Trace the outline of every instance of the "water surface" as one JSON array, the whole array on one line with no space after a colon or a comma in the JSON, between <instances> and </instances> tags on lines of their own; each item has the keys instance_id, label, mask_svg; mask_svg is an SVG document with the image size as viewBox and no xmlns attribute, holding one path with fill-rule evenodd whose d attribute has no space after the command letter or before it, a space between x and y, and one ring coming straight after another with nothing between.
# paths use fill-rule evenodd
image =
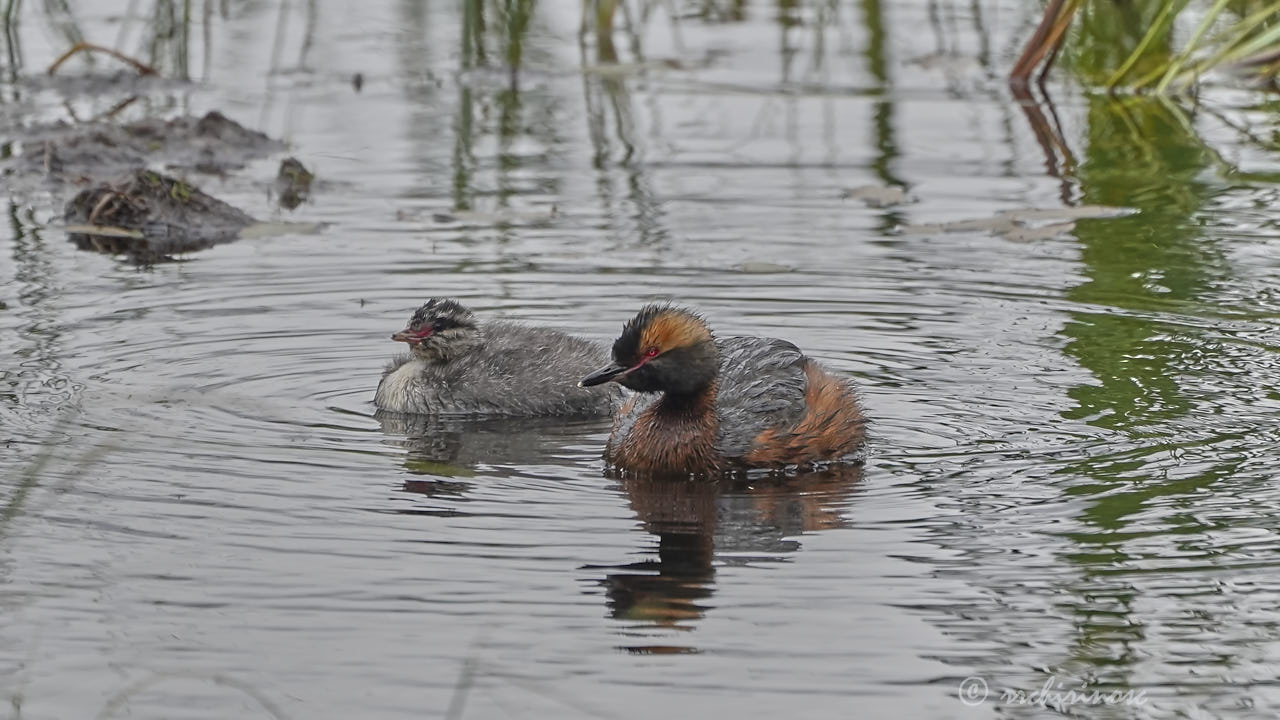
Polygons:
<instances>
[{"instance_id":1,"label":"water surface","mask_svg":"<svg viewBox=\"0 0 1280 720\"><path fill-rule=\"evenodd\" d=\"M608 43L592 30L579 45L579 3L490 3L234 4L194 18L188 45L161 45L156 61L173 81L146 85L121 119L216 110L278 138L318 176L314 201L286 214L269 194L278 156L199 185L262 219L323 223L323 230L247 238L151 267L76 249L56 226L56 189L10 193L0 264L0 696L10 717L686 717L716 711L740 718L977 717L1056 714L997 701L1002 691L1062 687L1144 692L1142 705L1066 709L1099 717L1273 717L1278 707L1280 494L1275 487L1280 392L1274 153L1252 141L1277 125L1269 97L1210 87L1213 113L1143 98L1117 100L1051 85L1052 103L1023 107L1001 81L1038 10L1005 0L964 5L912 3L632 3ZM698 306L721 332L781 335L857 382L874 425L866 466L776 482L698 484L612 479L599 458L608 422L525 422L411 427L376 419L370 402L395 329L430 295L456 295L486 316L506 316L608 340L642 303L660 297ZM15 128L109 112L133 86L96 91L42 76L74 25L97 43L146 50L147 29L119 3L79 3L70 17L23 3L16 30L20 63L0 90L4 122ZM1045 232L992 230L987 221L1004 211L1077 206L1132 209ZM992 697L970 708L956 696L966 677L987 682ZM904 187L904 201L877 207L851 189ZM115 72L104 58L59 74Z\"/></svg>"}]
</instances>

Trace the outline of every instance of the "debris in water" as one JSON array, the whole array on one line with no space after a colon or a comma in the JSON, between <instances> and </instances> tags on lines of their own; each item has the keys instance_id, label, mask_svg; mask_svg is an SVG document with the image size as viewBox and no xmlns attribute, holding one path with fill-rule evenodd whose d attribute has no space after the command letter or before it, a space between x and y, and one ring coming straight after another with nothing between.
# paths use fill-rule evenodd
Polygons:
<instances>
[{"instance_id":1,"label":"debris in water","mask_svg":"<svg viewBox=\"0 0 1280 720\"><path fill-rule=\"evenodd\" d=\"M281 207L290 210L294 209L309 197L314 174L307 170L300 161L293 157L288 157L281 162L275 183L275 189L279 196L278 202Z\"/></svg>"},{"instance_id":2,"label":"debris in water","mask_svg":"<svg viewBox=\"0 0 1280 720\"><path fill-rule=\"evenodd\" d=\"M1051 239L1065 235L1075 229L1076 222L1067 222L1031 227L1018 225L1000 234L1006 239L1016 242L1028 242Z\"/></svg>"},{"instance_id":3,"label":"debris in water","mask_svg":"<svg viewBox=\"0 0 1280 720\"><path fill-rule=\"evenodd\" d=\"M553 221L561 215L558 208L554 204L545 210L538 208L527 209L507 208L499 208L492 212L462 209L447 212L439 211L431 212L429 216L432 222L439 224L461 224L471 226L510 225L542 225ZM416 211L401 209L396 212L396 219L403 221L420 221L424 214Z\"/></svg>"},{"instance_id":4,"label":"debris in water","mask_svg":"<svg viewBox=\"0 0 1280 720\"><path fill-rule=\"evenodd\" d=\"M118 180L96 184L80 192L67 203L64 214L70 239L80 248L125 255L138 264L149 264L173 259L173 255L201 249L234 239L242 229L255 221L248 214L203 192L184 181L148 170L137 170Z\"/></svg>"},{"instance_id":5,"label":"debris in water","mask_svg":"<svg viewBox=\"0 0 1280 720\"><path fill-rule=\"evenodd\" d=\"M1136 214L1138 210L1131 208L1086 205L1075 207L1038 209L1034 208L1001 211L990 217L960 220L942 223L903 225L899 231L909 234L931 234L951 232L978 231L991 232L1014 241L1028 241L1052 238L1071 231L1078 220L1114 218Z\"/></svg>"},{"instance_id":6,"label":"debris in water","mask_svg":"<svg viewBox=\"0 0 1280 720\"><path fill-rule=\"evenodd\" d=\"M160 163L169 168L189 169L218 175L242 167L249 161L284 149L283 143L244 127L215 110L201 117L185 116L168 120L146 119L126 124L95 123L72 125L63 123L26 130L16 138L23 152L14 160L17 174L64 182L81 183L86 179L100 181L143 167Z\"/></svg>"},{"instance_id":7,"label":"debris in water","mask_svg":"<svg viewBox=\"0 0 1280 720\"><path fill-rule=\"evenodd\" d=\"M914 202L909 196L905 188L898 186L888 186L866 185L844 190L841 195L842 198L859 200L869 207L880 208Z\"/></svg>"}]
</instances>

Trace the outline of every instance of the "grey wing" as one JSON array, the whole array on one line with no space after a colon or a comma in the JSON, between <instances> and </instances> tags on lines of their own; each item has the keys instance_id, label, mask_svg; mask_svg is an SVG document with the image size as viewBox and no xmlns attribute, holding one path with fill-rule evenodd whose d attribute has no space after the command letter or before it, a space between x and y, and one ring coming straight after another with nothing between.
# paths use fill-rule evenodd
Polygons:
<instances>
[{"instance_id":1,"label":"grey wing","mask_svg":"<svg viewBox=\"0 0 1280 720\"><path fill-rule=\"evenodd\" d=\"M724 428L732 428L730 432L721 431L719 443L721 451L731 457L740 457L748 452L755 437L769 428L789 428L800 422L805 412L806 375L804 371L805 356L794 344L780 339L752 337L730 337L718 340L717 344L720 355L720 372L717 408Z\"/></svg>"},{"instance_id":2,"label":"grey wing","mask_svg":"<svg viewBox=\"0 0 1280 720\"><path fill-rule=\"evenodd\" d=\"M577 387L577 382L609 359L605 349L591 342L552 331L536 331L520 326L504 326L506 345L490 347L472 366L482 377L478 377L473 390L477 403L487 403L513 414L611 414L621 393L616 386L588 389Z\"/></svg>"}]
</instances>

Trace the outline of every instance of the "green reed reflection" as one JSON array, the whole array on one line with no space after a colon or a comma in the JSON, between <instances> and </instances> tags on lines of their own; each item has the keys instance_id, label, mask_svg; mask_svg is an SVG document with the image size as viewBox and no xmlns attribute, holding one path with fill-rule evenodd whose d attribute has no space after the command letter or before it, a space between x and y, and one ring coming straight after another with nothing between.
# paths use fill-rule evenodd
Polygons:
<instances>
[{"instance_id":1,"label":"green reed reflection","mask_svg":"<svg viewBox=\"0 0 1280 720\"><path fill-rule=\"evenodd\" d=\"M1192 217L1207 202L1211 190L1198 178L1211 163L1211 155L1162 102L1153 99L1120 101L1097 95L1090 99L1088 147L1078 173L1085 203L1138 208L1141 214L1100 223L1082 223L1077 231L1086 281L1067 292L1075 303L1098 308L1092 312L1074 312L1063 333L1071 340L1065 351L1093 373L1099 385L1079 387L1067 393L1079 406L1065 416L1100 426L1142 434L1145 428L1182 417L1194 407L1190 398L1180 388L1177 376L1179 358L1204 348L1192 333L1153 318L1152 313L1179 308L1195 309L1209 286L1222 282L1229 271L1219 251Z\"/></svg>"},{"instance_id":2,"label":"green reed reflection","mask_svg":"<svg viewBox=\"0 0 1280 720\"><path fill-rule=\"evenodd\" d=\"M1206 489L1234 475L1244 458L1232 449L1238 433L1204 424L1204 391L1194 368L1221 346L1211 341L1214 293L1235 281L1224 252L1197 219L1220 189L1206 179L1217 159L1176 107L1158 99L1093 96L1088 101L1088 130L1077 175L1083 203L1137 208L1140 214L1099 222L1081 222L1076 231L1084 280L1065 293L1075 309L1060 333L1068 340L1063 351L1091 373L1095 382L1070 389L1067 394L1077 405L1062 416L1120 433L1116 440L1059 471L1086 481L1072 483L1066 494L1090 498L1077 515L1078 526L1064 535L1076 544L1063 558L1078 567L1080 575L1064 582L1065 595L1058 605L1074 614L1075 635L1062 667L1105 687L1134 687L1129 668L1141 661L1151 642L1142 609L1144 595L1135 574L1176 566L1176 560L1144 549L1144 537L1171 536L1189 553L1213 523L1195 510ZM1194 563L1198 569L1213 562L1207 555Z\"/></svg>"},{"instance_id":3,"label":"green reed reflection","mask_svg":"<svg viewBox=\"0 0 1280 720\"><path fill-rule=\"evenodd\" d=\"M554 99L527 92L521 83L528 56L527 39L539 5L533 0L468 0L462 7L459 46L463 81L459 83L453 131L452 190L455 210L475 210L479 195L495 196L497 209L508 209L512 197L529 190L514 179L531 160L517 149L522 138L533 138L541 147L554 148L560 143L556 117L551 117ZM492 187L482 187L474 149L477 141L486 135L494 136L498 143ZM546 192L554 193L555 180L545 180ZM495 86L492 78L503 75L506 80ZM505 221L498 219L499 228L505 230Z\"/></svg>"}]
</instances>

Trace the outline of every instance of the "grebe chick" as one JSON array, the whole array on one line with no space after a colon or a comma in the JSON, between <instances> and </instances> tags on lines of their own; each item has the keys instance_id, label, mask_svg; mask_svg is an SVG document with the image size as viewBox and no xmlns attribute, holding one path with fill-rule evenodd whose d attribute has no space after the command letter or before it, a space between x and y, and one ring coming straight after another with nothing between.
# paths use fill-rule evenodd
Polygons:
<instances>
[{"instance_id":1,"label":"grebe chick","mask_svg":"<svg viewBox=\"0 0 1280 720\"><path fill-rule=\"evenodd\" d=\"M788 341L747 336L715 339L705 321L691 310L665 305L648 305L626 324L612 349L614 363L587 375L580 384L587 388L611 381L637 391L618 412L606 450L606 461L620 469L639 472L710 474L751 467L780 468L851 458L863 444L865 420L848 382L832 375Z\"/></svg>"},{"instance_id":2,"label":"grebe chick","mask_svg":"<svg viewBox=\"0 0 1280 720\"><path fill-rule=\"evenodd\" d=\"M382 410L402 413L501 416L599 416L611 414L621 401L622 391L616 387L584 390L573 385L579 377L608 358L604 346L560 332L506 321L479 321L472 311L454 299L432 298L414 313L407 327L390 338L408 344L410 352L394 358L386 367L373 401Z\"/></svg>"}]
</instances>

